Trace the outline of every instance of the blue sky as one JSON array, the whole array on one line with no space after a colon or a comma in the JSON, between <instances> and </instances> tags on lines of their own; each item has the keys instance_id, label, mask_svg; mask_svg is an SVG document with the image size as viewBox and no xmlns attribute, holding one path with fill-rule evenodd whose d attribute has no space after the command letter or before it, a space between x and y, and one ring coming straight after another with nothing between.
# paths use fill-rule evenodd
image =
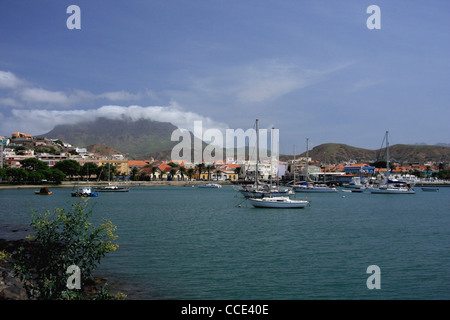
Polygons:
<instances>
[{"instance_id":1,"label":"blue sky","mask_svg":"<svg viewBox=\"0 0 450 320\"><path fill-rule=\"evenodd\" d=\"M57 124L91 120L97 116L143 118L165 121L190 129L194 120L202 120L206 128L251 128L258 117L261 128L276 126L280 131L280 148L282 153L292 153L294 143L298 152L304 151L308 137L311 147L328 142L344 143L363 148L376 149L381 146L385 131L389 130L392 144L449 143L450 59L450 2L445 0L418 1L396 0L349 0L343 1L321 0L295 1L277 0L193 0L187 1L119 0L70 0L2 0L0 4L0 135L9 135L15 131L42 135ZM370 15L366 11L371 4L379 5L381 13L381 29L369 30L365 24ZM66 22L71 15L65 12L70 5L78 5L81 10L81 29L68 30Z\"/></svg>"}]
</instances>

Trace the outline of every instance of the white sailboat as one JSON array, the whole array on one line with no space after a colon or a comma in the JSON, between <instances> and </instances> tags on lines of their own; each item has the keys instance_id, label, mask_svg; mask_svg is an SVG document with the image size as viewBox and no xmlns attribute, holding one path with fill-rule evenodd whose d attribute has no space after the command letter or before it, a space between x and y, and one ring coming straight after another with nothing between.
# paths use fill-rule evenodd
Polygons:
<instances>
[{"instance_id":1,"label":"white sailboat","mask_svg":"<svg viewBox=\"0 0 450 320\"><path fill-rule=\"evenodd\" d=\"M282 188L278 186L267 185L263 185L259 183L259 170L258 166L259 162L259 137L258 120L257 118L255 123L256 131L256 150L257 154L256 158L255 175L255 181L254 185L248 186L244 186L238 191L246 198L259 198L271 196L287 196L294 193L288 188Z\"/></svg>"},{"instance_id":2,"label":"white sailboat","mask_svg":"<svg viewBox=\"0 0 450 320\"><path fill-rule=\"evenodd\" d=\"M414 189L410 185L403 182L397 181L389 181L389 170L390 172L389 163L389 148L388 135L388 131L386 131L386 138L385 136L386 142L386 179L385 183L377 188L372 189L371 192L373 194L415 194Z\"/></svg>"},{"instance_id":3,"label":"white sailboat","mask_svg":"<svg viewBox=\"0 0 450 320\"><path fill-rule=\"evenodd\" d=\"M271 193L267 196L263 196L262 198L252 198L248 199L252 205L256 208L303 208L309 205L309 201L305 200L298 200L290 199L289 196L273 196L273 193ZM273 130L270 138L272 138L271 149L271 170L270 187L272 190L272 168L273 146Z\"/></svg>"},{"instance_id":4,"label":"white sailboat","mask_svg":"<svg viewBox=\"0 0 450 320\"><path fill-rule=\"evenodd\" d=\"M120 186L111 183L110 174L110 163L108 160L108 185L106 186L102 186L94 187L94 191L99 192L127 192L129 191L129 187Z\"/></svg>"},{"instance_id":5,"label":"white sailboat","mask_svg":"<svg viewBox=\"0 0 450 320\"><path fill-rule=\"evenodd\" d=\"M279 196L275 197L252 198L248 199L254 207L259 208L303 208L309 205L309 201L305 200L297 200L291 199L288 197Z\"/></svg>"},{"instance_id":6,"label":"white sailboat","mask_svg":"<svg viewBox=\"0 0 450 320\"><path fill-rule=\"evenodd\" d=\"M298 192L319 193L331 193L338 192L337 188L333 187L330 187L323 183L324 184L316 184L310 181L309 174L309 165L308 156L309 150L308 143L309 139L307 139L306 164L305 171L306 169L306 179L307 181L302 183L298 185L293 185L292 187L294 192ZM294 174L295 172L295 166L294 168Z\"/></svg>"}]
</instances>

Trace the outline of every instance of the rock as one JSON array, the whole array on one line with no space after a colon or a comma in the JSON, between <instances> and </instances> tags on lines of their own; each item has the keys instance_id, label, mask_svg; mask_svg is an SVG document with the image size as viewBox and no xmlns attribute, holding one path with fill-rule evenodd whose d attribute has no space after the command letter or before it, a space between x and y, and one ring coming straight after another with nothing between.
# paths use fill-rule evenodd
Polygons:
<instances>
[{"instance_id":1,"label":"rock","mask_svg":"<svg viewBox=\"0 0 450 320\"><path fill-rule=\"evenodd\" d=\"M29 300L25 289L22 283L18 278L14 276L14 272L10 265L0 265L0 300Z\"/></svg>"}]
</instances>

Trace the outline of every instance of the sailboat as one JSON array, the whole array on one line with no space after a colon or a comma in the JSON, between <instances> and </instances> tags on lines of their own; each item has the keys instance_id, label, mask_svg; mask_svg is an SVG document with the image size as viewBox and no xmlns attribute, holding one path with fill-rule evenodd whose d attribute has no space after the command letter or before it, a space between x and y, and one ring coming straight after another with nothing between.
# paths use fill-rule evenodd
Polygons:
<instances>
[{"instance_id":1,"label":"sailboat","mask_svg":"<svg viewBox=\"0 0 450 320\"><path fill-rule=\"evenodd\" d=\"M98 192L127 192L129 191L129 187L119 186L111 183L110 176L110 163L108 160L108 185L106 186L100 186L94 187L94 190Z\"/></svg>"},{"instance_id":2,"label":"sailboat","mask_svg":"<svg viewBox=\"0 0 450 320\"><path fill-rule=\"evenodd\" d=\"M289 188L282 188L278 186L272 186L264 185L259 183L259 170L258 166L259 162L259 137L258 120L257 118L255 123L256 131L256 149L257 153L255 171L255 181L254 185L247 186L243 186L239 191L244 197L249 198L260 198L270 196L287 196L293 193Z\"/></svg>"},{"instance_id":3,"label":"sailboat","mask_svg":"<svg viewBox=\"0 0 450 320\"><path fill-rule=\"evenodd\" d=\"M273 196L273 193L271 193L267 196L263 196L262 198L252 198L248 199L252 205L256 208L303 208L309 205L309 201L305 200L298 200L290 199L289 196ZM271 136L272 140L271 147L271 162L270 189L272 189L272 168L273 146L273 127Z\"/></svg>"},{"instance_id":4,"label":"sailboat","mask_svg":"<svg viewBox=\"0 0 450 320\"><path fill-rule=\"evenodd\" d=\"M306 169L306 182L302 182L301 184L292 186L294 192L298 192L319 193L334 193L339 191L336 188L327 186L326 184L316 184L311 181L309 175L309 167L308 154L309 150L308 143L309 139L307 139L306 164L305 171ZM295 173L295 169L294 167L294 171Z\"/></svg>"},{"instance_id":5,"label":"sailboat","mask_svg":"<svg viewBox=\"0 0 450 320\"><path fill-rule=\"evenodd\" d=\"M408 184L404 182L397 181L393 181L389 180L389 148L388 135L388 131L386 131L386 137L385 135L386 143L386 179L385 183L377 188L372 189L370 193L377 194L415 194L414 189Z\"/></svg>"}]
</instances>

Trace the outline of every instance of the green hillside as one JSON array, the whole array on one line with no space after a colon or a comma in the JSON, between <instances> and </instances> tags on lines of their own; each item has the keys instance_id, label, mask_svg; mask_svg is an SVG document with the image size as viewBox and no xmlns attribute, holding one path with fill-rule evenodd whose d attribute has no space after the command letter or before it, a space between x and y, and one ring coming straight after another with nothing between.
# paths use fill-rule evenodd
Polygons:
<instances>
[{"instance_id":1,"label":"green hillside","mask_svg":"<svg viewBox=\"0 0 450 320\"><path fill-rule=\"evenodd\" d=\"M59 125L49 132L43 135L49 138L58 139L78 147L85 147L98 144L111 147L119 151L124 154L128 154L130 158L139 159L147 159L153 154L163 151L170 150L178 142L172 142L170 139L172 132L178 128L169 123L160 122L148 120L139 120L135 121L127 120L115 120L99 118L94 121L90 122L67 125Z\"/></svg>"}]
</instances>

